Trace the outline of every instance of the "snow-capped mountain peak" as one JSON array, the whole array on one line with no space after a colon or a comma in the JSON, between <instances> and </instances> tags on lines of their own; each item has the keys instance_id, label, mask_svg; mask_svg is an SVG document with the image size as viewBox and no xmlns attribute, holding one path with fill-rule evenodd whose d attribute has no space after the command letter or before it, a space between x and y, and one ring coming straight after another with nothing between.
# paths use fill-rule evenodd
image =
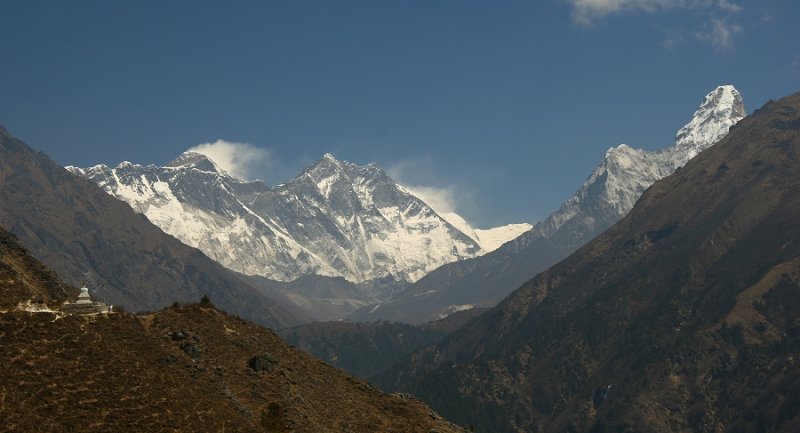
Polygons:
<instances>
[{"instance_id":1,"label":"snow-capped mountain peak","mask_svg":"<svg viewBox=\"0 0 800 433\"><path fill-rule=\"evenodd\" d=\"M357 283L389 276L413 282L443 264L483 254L481 244L474 232L464 233L438 214L422 200L396 183L377 164L357 165L326 154L296 177L271 189L263 183L240 180L227 173L210 158L200 153L187 151L165 166L126 164L113 169L101 165L88 169L69 168L75 173L89 178L113 195L125 201L168 233L197 248L229 268L247 274L264 276L275 280L288 281L310 274L344 278ZM483 233L490 243L500 242L514 230Z\"/></svg>"},{"instance_id":2,"label":"snow-capped mountain peak","mask_svg":"<svg viewBox=\"0 0 800 433\"><path fill-rule=\"evenodd\" d=\"M186 151L166 165L166 167L179 168L183 167L196 169L201 171L223 175L229 177L233 177L232 175L224 170L208 156L203 154L191 151Z\"/></svg>"},{"instance_id":3,"label":"snow-capped mountain peak","mask_svg":"<svg viewBox=\"0 0 800 433\"><path fill-rule=\"evenodd\" d=\"M739 92L731 84L718 87L707 95L689 122L678 131L675 145L653 152L633 148L625 144L609 148L603 159L577 192L564 203L560 209L534 227L532 235L548 237L563 236L562 242L576 247L587 241L618 220L630 210L643 192L656 181L669 175L703 150L709 147L727 135L729 128L746 116L743 100Z\"/></svg>"},{"instance_id":4,"label":"snow-capped mountain peak","mask_svg":"<svg viewBox=\"0 0 800 433\"><path fill-rule=\"evenodd\" d=\"M718 141L727 134L730 128L746 116L746 113L742 96L731 84L718 87L706 96L703 102L694 114L690 122L681 128L676 135L675 152L677 157L675 164L680 167L700 152Z\"/></svg>"}]
</instances>

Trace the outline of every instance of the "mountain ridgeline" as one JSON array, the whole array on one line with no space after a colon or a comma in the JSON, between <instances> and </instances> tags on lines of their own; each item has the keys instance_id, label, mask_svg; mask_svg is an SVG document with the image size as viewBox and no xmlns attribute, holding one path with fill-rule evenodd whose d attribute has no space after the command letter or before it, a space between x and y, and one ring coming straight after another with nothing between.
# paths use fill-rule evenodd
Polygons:
<instances>
[{"instance_id":1,"label":"mountain ridgeline","mask_svg":"<svg viewBox=\"0 0 800 433\"><path fill-rule=\"evenodd\" d=\"M732 86L720 86L708 95L689 123L678 132L675 145L652 153L623 145L610 149L599 166L574 196L552 215L525 233L530 226L517 224L490 230L474 230L458 214L439 214L408 189L396 183L374 164L361 166L338 160L328 154L287 183L271 187L259 181L245 181L231 176L205 155L188 151L164 167L123 162L113 169L103 164L88 168L67 167L74 173L92 180L107 192L127 203L169 234L198 249L228 268L251 277L250 281L266 291L281 293L318 321L347 317L359 321L388 320L422 324L468 308L491 306L539 272L570 253L623 217L649 185L669 174L721 138L746 114L741 96Z\"/></svg>"},{"instance_id":2,"label":"mountain ridgeline","mask_svg":"<svg viewBox=\"0 0 800 433\"><path fill-rule=\"evenodd\" d=\"M124 203L107 194L93 183L73 175L41 153L34 151L0 127L0 224L15 235L39 259L71 285L89 284L95 294L109 303L136 311L162 308L176 302L195 302L206 294L228 311L272 327L290 326L310 320L302 311L277 291L272 293L249 284L196 249L188 246L166 234Z\"/></svg>"},{"instance_id":3,"label":"mountain ridgeline","mask_svg":"<svg viewBox=\"0 0 800 433\"><path fill-rule=\"evenodd\" d=\"M530 225L512 225L491 230L474 230L459 217L448 215L459 227L454 226L406 188L396 183L374 164L361 166L338 160L328 154L294 178L272 188L259 181L245 181L231 176L206 156L193 152L186 152L164 167L123 163L114 168L102 165L84 169L67 167L70 171L93 181L110 194L124 201L165 231L188 245L194 246L229 269L252 277L260 286L283 291L310 315L321 320L341 318L358 308L386 301L408 285L443 264L480 255L525 231ZM316 289L311 297L288 289L293 281L312 276Z\"/></svg>"},{"instance_id":4,"label":"mountain ridgeline","mask_svg":"<svg viewBox=\"0 0 800 433\"><path fill-rule=\"evenodd\" d=\"M399 296L377 308L363 308L350 315L349 319L366 321L383 320L422 323L437 319L460 309L476 306L486 307L495 305L511 292L549 266L557 262L604 231L628 213L642 193L657 180L664 178L725 136L731 127L746 116L742 97L734 86L720 86L707 95L688 123L678 131L674 145L654 152L636 149L624 144L609 149L597 167L575 194L564 203L561 208L517 238L494 251L482 256L445 265L426 275Z\"/></svg>"},{"instance_id":5,"label":"mountain ridgeline","mask_svg":"<svg viewBox=\"0 0 800 433\"><path fill-rule=\"evenodd\" d=\"M470 229L454 215L440 215L373 165L359 166L326 156L292 181L274 187L235 179L202 154L185 153L166 167L130 165L66 170L0 129L0 228L0 263L0 395L0 424L5 432L68 431L464 432L438 415L485 433L558 432L792 432L800 430L800 164L800 93L772 102L746 117L740 94L729 85L711 92L671 147L650 153L623 145L611 149L577 193L547 219L491 253L496 234ZM59 307L78 293L73 286L85 282L105 301L136 310L169 309L135 315L116 309L109 314L69 315ZM286 344L274 333L237 316L278 328L291 343L399 394L386 394ZM333 319L360 307L354 315L373 323L338 322L293 326L311 319L302 309ZM259 269L277 280L233 272L182 241L196 244L243 273ZM447 315L446 319L423 326L373 321L382 317L418 323ZM220 311L205 296L199 304L180 305L205 295L235 316ZM406 391L423 398L435 412Z\"/></svg>"},{"instance_id":6,"label":"mountain ridgeline","mask_svg":"<svg viewBox=\"0 0 800 433\"><path fill-rule=\"evenodd\" d=\"M188 244L199 248L224 265L241 273L260 276L279 281L291 281L308 274L343 278L356 283L390 276L407 281L415 281L442 264L478 255L484 251L478 241L457 229L411 192L396 183L374 164L361 166L338 160L328 154L288 182L271 188L259 181L245 181L232 177L205 156L194 152L187 152L164 167L123 163L114 168L100 165L86 169L67 167L72 171L94 181L111 194L125 201L167 232Z\"/></svg>"},{"instance_id":7,"label":"mountain ridgeline","mask_svg":"<svg viewBox=\"0 0 800 433\"><path fill-rule=\"evenodd\" d=\"M470 322L434 346L418 351L409 361L381 377L384 388L405 390L419 395L447 417L483 432L618 432L622 431L765 432L794 432L800 425L800 367L796 359L800 344L800 114L800 93L769 103L737 124L720 142L696 156L670 176L653 184L621 221L565 259L529 281L494 308Z\"/></svg>"}]
</instances>

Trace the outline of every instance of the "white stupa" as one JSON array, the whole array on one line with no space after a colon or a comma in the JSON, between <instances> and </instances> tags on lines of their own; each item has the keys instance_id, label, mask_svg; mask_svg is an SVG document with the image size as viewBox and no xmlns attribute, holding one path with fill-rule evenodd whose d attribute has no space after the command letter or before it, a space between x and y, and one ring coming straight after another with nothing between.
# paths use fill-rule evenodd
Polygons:
<instances>
[{"instance_id":1,"label":"white stupa","mask_svg":"<svg viewBox=\"0 0 800 433\"><path fill-rule=\"evenodd\" d=\"M109 313L110 309L109 306L102 302L92 300L88 288L84 286L80 289L81 291L76 302L75 303L65 302L61 310L69 314L82 314Z\"/></svg>"},{"instance_id":2,"label":"white stupa","mask_svg":"<svg viewBox=\"0 0 800 433\"><path fill-rule=\"evenodd\" d=\"M76 303L77 304L82 305L89 304L89 305L93 303L90 296L88 292L88 288L86 287L81 287L81 292Z\"/></svg>"}]
</instances>

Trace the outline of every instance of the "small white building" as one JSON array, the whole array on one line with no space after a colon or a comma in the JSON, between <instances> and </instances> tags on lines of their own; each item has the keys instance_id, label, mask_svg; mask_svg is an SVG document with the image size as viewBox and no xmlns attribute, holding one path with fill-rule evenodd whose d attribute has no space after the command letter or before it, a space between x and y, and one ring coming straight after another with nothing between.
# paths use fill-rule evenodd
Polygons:
<instances>
[{"instance_id":1,"label":"small white building","mask_svg":"<svg viewBox=\"0 0 800 433\"><path fill-rule=\"evenodd\" d=\"M93 302L88 292L88 288L82 286L81 291L81 292L76 303L77 304L85 305L86 304L92 304Z\"/></svg>"},{"instance_id":2,"label":"small white building","mask_svg":"<svg viewBox=\"0 0 800 433\"><path fill-rule=\"evenodd\" d=\"M73 303L67 302L61 307L63 311L69 314L96 314L98 313L105 314L110 312L110 307L106 304L102 302L92 300L89 294L89 289L86 287L82 287L77 301Z\"/></svg>"}]
</instances>

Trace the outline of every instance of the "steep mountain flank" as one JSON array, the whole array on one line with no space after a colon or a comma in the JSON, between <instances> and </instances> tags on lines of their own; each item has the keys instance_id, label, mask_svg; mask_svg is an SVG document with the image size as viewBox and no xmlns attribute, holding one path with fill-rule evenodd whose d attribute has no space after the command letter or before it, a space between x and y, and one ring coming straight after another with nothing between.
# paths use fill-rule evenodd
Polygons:
<instances>
[{"instance_id":1,"label":"steep mountain flank","mask_svg":"<svg viewBox=\"0 0 800 433\"><path fill-rule=\"evenodd\" d=\"M731 127L746 116L742 95L732 86L720 86L707 95L688 123L677 132L675 145L653 152L633 148L624 144L609 149L601 162L576 193L563 204L560 209L519 237L484 256L445 265L422 278L401 295L377 309L363 308L349 316L354 320L387 320L420 323L435 319L470 306L493 306L523 283L569 254L614 224L630 210L643 192L654 182L668 175L726 135Z\"/></svg>"},{"instance_id":2,"label":"steep mountain flank","mask_svg":"<svg viewBox=\"0 0 800 433\"><path fill-rule=\"evenodd\" d=\"M768 104L737 125L727 137L648 190L624 219L563 261L531 280L492 310L465 325L443 341L416 354L410 363L383 377L386 388L414 391L448 417L487 432L545 432L692 431L697 432L796 431L800 423L800 368L795 360L800 346L800 104L800 93Z\"/></svg>"},{"instance_id":3,"label":"steep mountain flank","mask_svg":"<svg viewBox=\"0 0 800 433\"><path fill-rule=\"evenodd\" d=\"M248 284L195 249L187 246L163 232L124 203L110 196L91 182L72 175L43 154L35 152L0 127L0 224L18 237L23 245L70 284L77 285L88 283L96 295L112 304L139 311L160 308L176 302L191 302L207 295L225 309L271 327L292 325L307 320L305 315L279 294L269 294Z\"/></svg>"},{"instance_id":4,"label":"steep mountain flank","mask_svg":"<svg viewBox=\"0 0 800 433\"><path fill-rule=\"evenodd\" d=\"M63 303L69 296L77 296L78 291L64 284L55 273L44 266L23 247L19 243L17 237L0 227L0 291L3 295L0 299L0 309L7 309L16 307L19 302L31 301L39 304L54 305Z\"/></svg>"},{"instance_id":5,"label":"steep mountain flank","mask_svg":"<svg viewBox=\"0 0 800 433\"><path fill-rule=\"evenodd\" d=\"M207 302L141 315L122 313L80 315L0 309L0 365L4 366L0 381L0 425L4 432L291 432L459 432L463 430L445 421L419 401L404 395L388 395L286 344L272 332L237 317L226 315ZM24 253L11 238L0 232L3 241L0 245L0 298L15 304L33 295L53 292L53 273ZM60 299L63 295L57 289L48 300Z\"/></svg>"}]
</instances>

